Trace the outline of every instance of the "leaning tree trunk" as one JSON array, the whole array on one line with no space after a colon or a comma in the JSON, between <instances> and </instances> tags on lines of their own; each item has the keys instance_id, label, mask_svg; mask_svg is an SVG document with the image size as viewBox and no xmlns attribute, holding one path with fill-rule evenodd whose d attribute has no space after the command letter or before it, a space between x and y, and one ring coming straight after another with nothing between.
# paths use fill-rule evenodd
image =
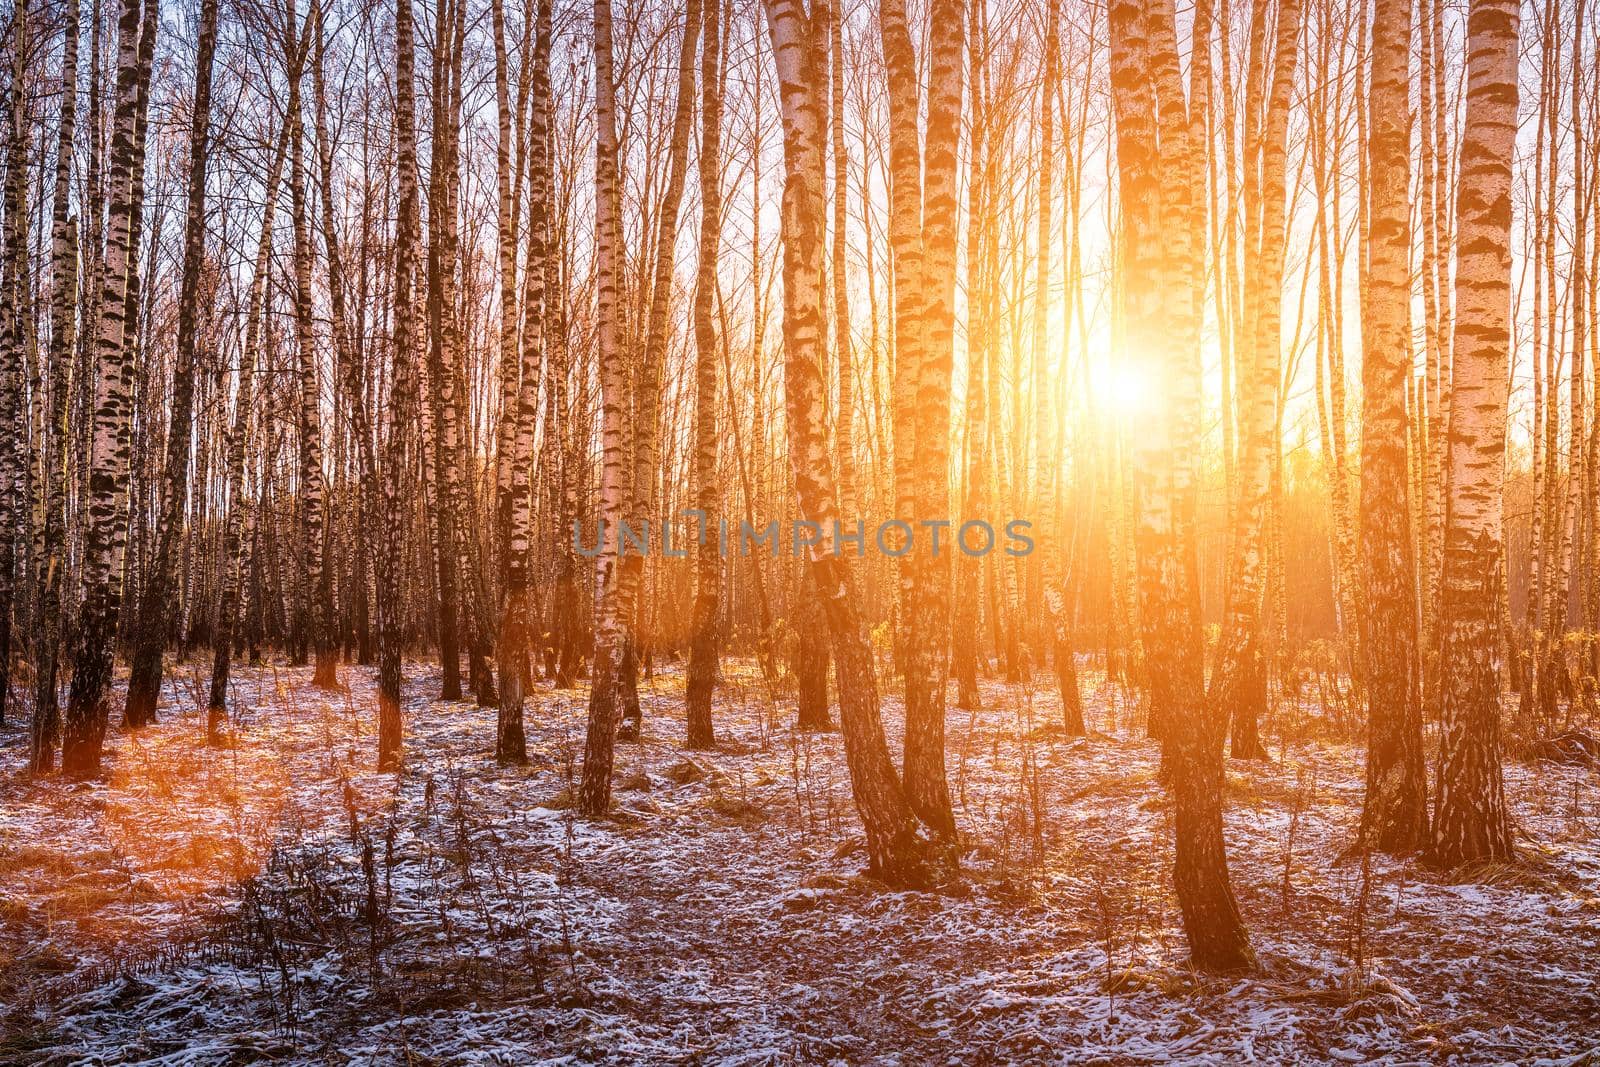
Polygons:
<instances>
[{"instance_id":1,"label":"leaning tree trunk","mask_svg":"<svg viewBox=\"0 0 1600 1067\"><path fill-rule=\"evenodd\" d=\"M144 585L132 642L129 683L124 715L128 726L138 728L155 721L161 687L163 650L175 616L174 574L181 513L187 499L201 277L204 266L206 226L205 186L208 160L211 76L220 0L204 0L201 5L190 135L190 165L182 274L179 298L176 361L174 368L161 502L152 557Z\"/></svg>"},{"instance_id":2,"label":"leaning tree trunk","mask_svg":"<svg viewBox=\"0 0 1600 1067\"><path fill-rule=\"evenodd\" d=\"M801 0L764 0L780 91L786 178L782 201L784 371L789 452L801 516L824 530L823 542L811 548L810 567L821 597L837 664L840 712L854 799L864 826L870 867L875 876L896 887L926 885L934 856L905 797L890 757L881 721L871 649L857 605L854 576L847 557L837 552L833 537L838 519L831 459L823 423L824 402L822 308L824 87L819 80L814 21Z\"/></svg>"},{"instance_id":3,"label":"leaning tree trunk","mask_svg":"<svg viewBox=\"0 0 1600 1067\"><path fill-rule=\"evenodd\" d=\"M141 75L139 0L123 0L118 26L119 33L114 132L109 172L110 202L94 349L96 368L86 496L79 617L73 651L74 669L63 731L62 769L71 776L86 777L98 773L109 711L108 702L114 642L117 630L128 523L125 501L130 467L131 391L134 367L128 342L127 301L131 257L132 206L138 195L134 180L134 157Z\"/></svg>"},{"instance_id":4,"label":"leaning tree trunk","mask_svg":"<svg viewBox=\"0 0 1600 1067\"><path fill-rule=\"evenodd\" d=\"M720 486L718 475L718 340L714 323L722 218L721 173L721 107L720 19L722 0L705 0L701 68L701 140L698 158L701 207L699 255L693 313L696 360L694 427L694 501L708 529L696 548L696 590L690 633L690 653L686 684L687 742L691 748L711 748L715 743L712 698L718 670L718 623L721 589L721 558L709 529L718 521Z\"/></svg>"},{"instance_id":5,"label":"leaning tree trunk","mask_svg":"<svg viewBox=\"0 0 1600 1067\"><path fill-rule=\"evenodd\" d=\"M1361 836L1363 845L1393 852L1410 852L1423 846L1427 836L1426 781L1423 755L1413 541L1408 480L1406 390L1412 366L1410 315L1411 296L1409 202L1410 153L1409 82L1411 0L1375 0L1369 104L1371 126L1368 147L1370 233L1362 310L1363 386L1360 497L1360 538L1365 590L1361 637L1369 726L1366 787Z\"/></svg>"},{"instance_id":6,"label":"leaning tree trunk","mask_svg":"<svg viewBox=\"0 0 1600 1067\"><path fill-rule=\"evenodd\" d=\"M1512 0L1473 0L1469 11L1467 91L1457 206L1458 241L1448 460L1448 501L1443 560L1441 623L1441 741L1431 859L1446 866L1513 858L1513 844L1502 779L1500 745L1499 613L1504 577L1502 520L1508 389L1507 362L1511 343L1511 288L1512 168L1517 131L1519 6Z\"/></svg>"}]
</instances>

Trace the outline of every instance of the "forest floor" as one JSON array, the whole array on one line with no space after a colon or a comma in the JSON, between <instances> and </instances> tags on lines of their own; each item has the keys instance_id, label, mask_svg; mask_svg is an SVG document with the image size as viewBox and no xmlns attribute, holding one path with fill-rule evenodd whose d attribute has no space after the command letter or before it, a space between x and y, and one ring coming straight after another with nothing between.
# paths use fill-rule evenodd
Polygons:
<instances>
[{"instance_id":1,"label":"forest floor","mask_svg":"<svg viewBox=\"0 0 1600 1067\"><path fill-rule=\"evenodd\" d=\"M1318 718L1296 702L1277 709L1269 762L1229 762L1227 819L1233 876L1262 966L1249 977L1207 980L1191 973L1170 885L1170 806L1156 778L1159 756L1122 691L1093 673L1084 677L1090 738L1062 737L1053 690L988 683L982 712L950 711L947 766L968 848L959 881L936 893L890 892L866 878L839 735L796 735L791 697L770 694L752 664L730 662L717 707L718 752L685 752L681 670L668 666L643 685L644 738L619 747L616 815L600 821L575 818L565 801L582 749L586 693L537 687L528 714L530 766L506 770L493 763L494 710L437 701L438 667L409 665L405 772L376 773L373 670L346 666L347 695L311 689L308 670L269 666L237 670L234 745L204 746L202 668L180 664L167 684L161 723L135 736L115 730L105 780L81 784L25 777L23 733L0 730L0 1063L622 1063L1445 1062L1600 1064L1600 779L1593 768L1511 762L1506 772L1523 861L1459 882L1410 861L1349 856L1363 787L1360 748L1319 738ZM891 697L884 712L897 751L901 709Z\"/></svg>"}]
</instances>

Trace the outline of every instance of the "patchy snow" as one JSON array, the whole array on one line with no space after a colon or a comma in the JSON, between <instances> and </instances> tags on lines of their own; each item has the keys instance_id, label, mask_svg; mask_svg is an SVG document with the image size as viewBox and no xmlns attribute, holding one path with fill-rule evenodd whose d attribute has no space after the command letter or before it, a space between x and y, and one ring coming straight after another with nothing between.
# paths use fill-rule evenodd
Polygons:
<instances>
[{"instance_id":1,"label":"patchy snow","mask_svg":"<svg viewBox=\"0 0 1600 1067\"><path fill-rule=\"evenodd\" d=\"M615 816L590 822L565 810L583 739L586 692L536 689L528 713L530 766L508 770L493 763L494 710L436 701L437 667L409 667L406 767L400 776L376 773L373 671L346 667L349 695L311 689L307 669L237 669L234 746L205 748L200 667L181 666L168 686L161 723L136 737L117 731L104 782L28 781L20 733L0 736L0 1063L463 1062L980 1063L998 1060L1108 1063L1600 1062L1600 812L1593 769L1549 764L1506 768L1525 861L1462 885L1408 861L1347 856L1361 797L1360 749L1324 738L1308 709L1286 705L1268 726L1274 762L1229 764L1231 870L1263 967L1247 979L1203 979L1190 972L1170 886L1170 808L1156 778L1158 759L1123 691L1086 674L1090 739L1066 739L1053 726L1059 706L1049 689L987 684L983 712L950 711L948 768L959 821L970 842L960 882L937 893L891 893L865 878L839 735L794 734L791 699L772 699L752 665L732 662L718 701L718 752L683 751L682 672L669 667L644 685L645 738L619 747ZM899 706L890 700L885 717L898 746Z\"/></svg>"}]
</instances>

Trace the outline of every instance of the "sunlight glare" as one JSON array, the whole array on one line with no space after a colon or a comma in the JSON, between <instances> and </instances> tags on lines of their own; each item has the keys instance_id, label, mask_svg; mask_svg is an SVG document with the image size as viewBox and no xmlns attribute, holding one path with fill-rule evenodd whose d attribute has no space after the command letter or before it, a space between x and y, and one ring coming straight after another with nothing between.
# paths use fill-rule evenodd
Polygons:
<instances>
[{"instance_id":1,"label":"sunlight glare","mask_svg":"<svg viewBox=\"0 0 1600 1067\"><path fill-rule=\"evenodd\" d=\"M1156 390L1144 369L1124 354L1114 359L1100 379L1100 405L1110 414L1119 418L1134 418L1152 413L1157 406Z\"/></svg>"}]
</instances>

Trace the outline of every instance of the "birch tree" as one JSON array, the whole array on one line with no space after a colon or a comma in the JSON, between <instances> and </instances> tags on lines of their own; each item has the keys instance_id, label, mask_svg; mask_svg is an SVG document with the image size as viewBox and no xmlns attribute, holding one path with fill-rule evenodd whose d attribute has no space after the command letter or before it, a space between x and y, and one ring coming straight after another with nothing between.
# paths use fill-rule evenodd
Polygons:
<instances>
[{"instance_id":1,"label":"birch tree","mask_svg":"<svg viewBox=\"0 0 1600 1067\"><path fill-rule=\"evenodd\" d=\"M420 206L417 179L414 19L410 0L395 0L395 119L397 210L391 304L393 376L384 466L384 511L386 534L378 568L379 600L379 717L378 752L380 769L399 770L403 744L401 643L403 600L397 581L402 569L405 524L408 510L407 440L406 423L415 402L419 339L413 301L418 251Z\"/></svg>"},{"instance_id":2,"label":"birch tree","mask_svg":"<svg viewBox=\"0 0 1600 1067\"><path fill-rule=\"evenodd\" d=\"M1441 610L1441 742L1431 852L1433 860L1449 866L1513 858L1512 831L1506 808L1500 758L1500 612L1504 566L1503 506L1511 303L1512 164L1517 133L1519 6L1509 0L1473 0L1468 16L1466 109L1459 166L1454 330L1448 458L1448 502L1444 540Z\"/></svg>"},{"instance_id":3,"label":"birch tree","mask_svg":"<svg viewBox=\"0 0 1600 1067\"><path fill-rule=\"evenodd\" d=\"M30 29L28 0L20 0L14 7L7 36L11 63L7 105L6 180L4 190L3 276L0 280L0 424L10 428L11 439L0 446L0 725L5 725L5 711L11 691L12 636L17 586L16 543L21 539L26 511L24 504L24 456L18 439L23 417L26 333L24 322L31 295L26 286L28 247L27 181L31 135L27 103L27 57Z\"/></svg>"},{"instance_id":4,"label":"birch tree","mask_svg":"<svg viewBox=\"0 0 1600 1067\"><path fill-rule=\"evenodd\" d=\"M1129 359L1137 361L1141 381L1159 386L1153 402L1161 406L1141 426L1134 448L1138 473L1136 521L1139 602L1152 718L1160 722L1175 809L1175 885L1194 966L1209 973L1253 968L1255 960L1229 881L1221 809L1223 720L1205 701L1195 535L1195 454L1199 430L1198 277L1193 261L1204 226L1197 225L1200 199L1194 181L1197 146L1189 139L1186 107L1178 74L1171 0L1119 0L1110 8L1111 66L1121 212L1122 326Z\"/></svg>"},{"instance_id":5,"label":"birch tree","mask_svg":"<svg viewBox=\"0 0 1600 1067\"><path fill-rule=\"evenodd\" d=\"M1426 842L1427 816L1420 705L1420 679L1410 493L1407 475L1406 386L1410 371L1410 231L1409 219L1410 141L1409 94L1411 7L1409 0L1374 0L1367 153L1369 233L1362 298L1362 425L1360 499L1360 546L1365 584L1361 640L1368 718L1366 793L1361 835L1365 845L1396 853L1416 850Z\"/></svg>"},{"instance_id":6,"label":"birch tree","mask_svg":"<svg viewBox=\"0 0 1600 1067\"><path fill-rule=\"evenodd\" d=\"M916 64L903 0L883 0L879 18L887 71L892 167L890 236L897 279L895 313L897 354L896 379L909 378L915 411L909 443L896 439L897 459L909 445L910 496L919 525L930 524L927 544L913 545L906 629L906 702L905 781L907 798L920 820L943 839L953 839L956 831L944 766L945 693L949 667L949 551L936 552L932 541L949 515L950 386L953 365L954 301L958 214L957 161L964 84L963 49L966 24L964 0L940 0L930 6L928 123L925 143L919 144L918 121L921 105Z\"/></svg>"},{"instance_id":7,"label":"birch tree","mask_svg":"<svg viewBox=\"0 0 1600 1067\"><path fill-rule=\"evenodd\" d=\"M625 427L629 375L619 329L620 237L619 231L615 84L610 0L595 0L593 17L596 117L594 243L595 250L597 355L602 394L601 407L602 468L598 519L600 550L596 558L597 603L593 667L579 806L586 815L602 815L610 808L611 776L619 716L619 688L627 639L626 620L631 619L637 572L623 564L620 523L626 512L626 464L631 454Z\"/></svg>"},{"instance_id":8,"label":"birch tree","mask_svg":"<svg viewBox=\"0 0 1600 1067\"><path fill-rule=\"evenodd\" d=\"M800 0L765 0L764 7L778 81L783 133L785 178L782 202L784 382L787 438L800 514L824 530L823 541L810 547L809 568L818 589L838 671L840 716L855 805L863 823L870 868L876 877L893 886L923 886L934 873L934 855L919 829L887 750L869 641L859 614L849 558L837 552L831 537L838 514L832 460L824 429L822 278L824 199L824 95L818 68L818 23Z\"/></svg>"},{"instance_id":9,"label":"birch tree","mask_svg":"<svg viewBox=\"0 0 1600 1067\"><path fill-rule=\"evenodd\" d=\"M221 560L224 574L216 606L217 624L213 639L213 664L207 704L207 736L213 744L224 740L229 679L237 629L241 615L240 602L247 577L248 557L261 502L247 502L245 492L250 429L255 418L256 376L265 327L267 287L272 265L273 236L279 188L288 151L289 125L284 123L269 165L263 187L262 208L254 269L246 299L244 333L237 376L234 412L227 440L226 481L228 508L222 525Z\"/></svg>"},{"instance_id":10,"label":"birch tree","mask_svg":"<svg viewBox=\"0 0 1600 1067\"><path fill-rule=\"evenodd\" d=\"M721 489L719 474L718 373L718 339L714 314L718 293L718 270L722 225L722 191L721 0L706 0L703 10L701 73L700 141L698 159L701 214L693 313L695 349L694 470L694 504L709 527L718 520ZM687 742L690 748L711 748L715 742L712 701L718 668L721 561L716 538L708 533L696 548L696 591L690 637L690 654L686 684Z\"/></svg>"},{"instance_id":11,"label":"birch tree","mask_svg":"<svg viewBox=\"0 0 1600 1067\"><path fill-rule=\"evenodd\" d=\"M178 316L177 346L155 546L139 606L132 647L125 717L130 726L144 726L154 721L161 687L163 650L176 613L173 592L181 513L188 494L201 276L205 266L207 165L209 161L211 80L218 21L219 0L202 0L197 42L196 65L189 142L189 173Z\"/></svg>"},{"instance_id":12,"label":"birch tree","mask_svg":"<svg viewBox=\"0 0 1600 1067\"><path fill-rule=\"evenodd\" d=\"M49 353L49 408L43 484L42 552L35 706L30 731L29 769L36 774L52 771L60 725L58 670L61 639L61 604L66 575L66 483L71 434L68 419L69 384L78 341L78 221L70 213L72 161L76 146L78 55L81 32L79 0L67 0L63 13L63 48L60 78L60 118L58 126L51 217L51 337Z\"/></svg>"},{"instance_id":13,"label":"birch tree","mask_svg":"<svg viewBox=\"0 0 1600 1067\"><path fill-rule=\"evenodd\" d=\"M108 722L113 645L119 618L128 521L125 504L130 462L132 361L129 342L134 323L127 322L130 265L138 250L132 241L134 204L142 199L135 167L135 138L140 119L141 82L148 81L148 68L140 63L141 22L153 29L156 19L141 20L140 0L123 0L118 20L118 60L115 93L115 121L108 173L110 204L95 328L93 410L77 629L73 652L74 669L62 735L62 771L80 778L99 773L103 741ZM153 10L158 0L144 0Z\"/></svg>"},{"instance_id":14,"label":"birch tree","mask_svg":"<svg viewBox=\"0 0 1600 1067\"><path fill-rule=\"evenodd\" d=\"M1282 291L1286 236L1285 174L1289 104L1299 53L1301 0L1280 0L1276 7L1276 39L1271 52L1271 86L1263 108L1252 100L1246 109L1245 241L1246 334L1239 350L1239 442L1227 606L1223 640L1209 695L1219 714L1232 717L1232 754L1240 759L1265 757L1256 726L1268 703L1262 612L1266 521L1270 500L1271 473L1278 448L1278 406L1282 344ZM1267 0L1256 0L1252 14L1252 72L1267 68Z\"/></svg>"}]
</instances>

